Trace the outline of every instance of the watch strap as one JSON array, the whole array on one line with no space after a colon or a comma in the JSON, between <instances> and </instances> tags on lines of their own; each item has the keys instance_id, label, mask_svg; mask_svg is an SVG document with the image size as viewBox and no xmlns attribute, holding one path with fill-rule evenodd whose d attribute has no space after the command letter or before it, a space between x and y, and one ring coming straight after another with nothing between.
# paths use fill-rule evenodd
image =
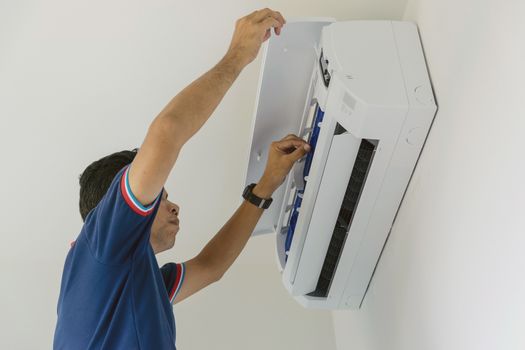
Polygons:
<instances>
[{"instance_id":1,"label":"watch strap","mask_svg":"<svg viewBox=\"0 0 525 350\"><path fill-rule=\"evenodd\" d=\"M256 185L257 184L253 183L249 185L244 189L242 197L249 202L259 208L265 209L269 208L269 207L273 200L272 198L268 199L264 199L259 197L254 194L253 193L253 189Z\"/></svg>"}]
</instances>

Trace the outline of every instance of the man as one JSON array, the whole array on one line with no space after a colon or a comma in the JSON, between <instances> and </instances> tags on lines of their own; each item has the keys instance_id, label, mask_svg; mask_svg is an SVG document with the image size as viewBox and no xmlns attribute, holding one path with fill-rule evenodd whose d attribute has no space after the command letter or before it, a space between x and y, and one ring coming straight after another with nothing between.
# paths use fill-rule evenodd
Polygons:
<instances>
[{"instance_id":1,"label":"man","mask_svg":"<svg viewBox=\"0 0 525 350\"><path fill-rule=\"evenodd\" d=\"M182 264L169 263L159 269L155 254L173 247L179 227L179 207L167 199L168 195L163 187L183 145L197 132L210 116L243 68L256 57L262 43L270 37L272 27L278 36L286 20L277 12L264 8L238 20L230 46L224 58L214 67L175 96L150 125L142 146L138 152L122 151L103 158L89 165L80 178L80 209L84 224L66 259L58 305L58 319L55 332L54 349L175 349L175 322L171 306L221 278L243 249L264 209L254 204L264 199L268 200L284 180L294 163L308 152L309 146L301 139L292 135L271 144L266 169L259 182L245 194L246 199L229 220L196 257Z\"/></svg>"}]
</instances>

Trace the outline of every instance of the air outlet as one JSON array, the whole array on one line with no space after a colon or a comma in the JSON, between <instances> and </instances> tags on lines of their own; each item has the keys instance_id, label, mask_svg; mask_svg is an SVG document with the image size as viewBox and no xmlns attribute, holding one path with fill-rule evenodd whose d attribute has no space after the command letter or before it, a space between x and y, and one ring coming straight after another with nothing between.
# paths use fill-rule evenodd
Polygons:
<instances>
[{"instance_id":1,"label":"air outlet","mask_svg":"<svg viewBox=\"0 0 525 350\"><path fill-rule=\"evenodd\" d=\"M349 230L352 222L353 215L358 204L360 195L364 187L369 167L370 167L376 147L374 141L362 139L359 149L345 193L344 197L332 235L319 278L316 289L307 295L317 297L327 297L330 285L332 280Z\"/></svg>"}]
</instances>

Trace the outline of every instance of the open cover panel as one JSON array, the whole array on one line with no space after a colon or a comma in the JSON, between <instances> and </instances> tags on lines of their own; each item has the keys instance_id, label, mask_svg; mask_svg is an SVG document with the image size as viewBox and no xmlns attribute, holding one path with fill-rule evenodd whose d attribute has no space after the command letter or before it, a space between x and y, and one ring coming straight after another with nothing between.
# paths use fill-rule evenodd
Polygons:
<instances>
[{"instance_id":1,"label":"open cover panel","mask_svg":"<svg viewBox=\"0 0 525 350\"><path fill-rule=\"evenodd\" d=\"M278 140L290 133L299 134L301 121L306 109L306 97L309 92L312 68L318 57L316 51L320 38L322 28L335 20L328 18L315 18L304 20L290 21L283 30L280 36L274 36L267 43L264 49L262 67L257 97L255 114L252 126L252 138L246 178L246 185L258 182L264 171L268 153L268 148L272 141ZM265 211L254 230L254 234L275 233L282 207L285 186L281 186L273 195L273 202L269 209Z\"/></svg>"}]
</instances>

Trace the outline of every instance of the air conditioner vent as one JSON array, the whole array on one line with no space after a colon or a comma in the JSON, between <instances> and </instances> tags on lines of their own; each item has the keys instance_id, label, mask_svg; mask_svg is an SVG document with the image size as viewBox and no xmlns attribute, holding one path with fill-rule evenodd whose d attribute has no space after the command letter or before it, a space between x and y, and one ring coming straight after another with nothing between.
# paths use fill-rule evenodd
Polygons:
<instances>
[{"instance_id":1,"label":"air conditioner vent","mask_svg":"<svg viewBox=\"0 0 525 350\"><path fill-rule=\"evenodd\" d=\"M366 181L366 175L371 164L376 146L375 142L363 139L360 146L348 184L331 239L316 288L309 296L322 297L327 297L330 284L333 278L342 249L344 245L347 234L350 228L353 215L359 201L359 197Z\"/></svg>"}]
</instances>

